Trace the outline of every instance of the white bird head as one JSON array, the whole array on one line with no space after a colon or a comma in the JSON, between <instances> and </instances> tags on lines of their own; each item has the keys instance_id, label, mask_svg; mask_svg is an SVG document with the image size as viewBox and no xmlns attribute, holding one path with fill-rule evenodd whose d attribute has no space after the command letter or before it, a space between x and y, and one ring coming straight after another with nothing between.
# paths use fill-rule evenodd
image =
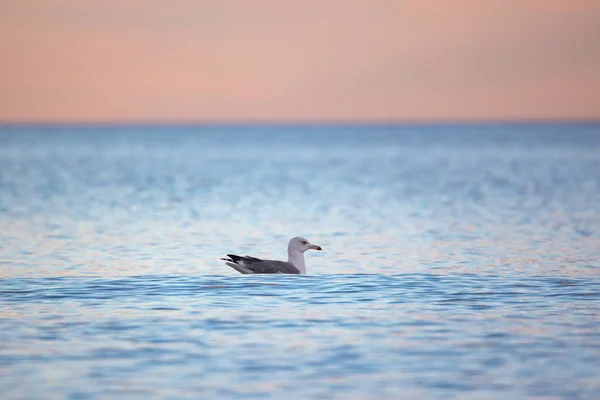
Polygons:
<instances>
[{"instance_id":1,"label":"white bird head","mask_svg":"<svg viewBox=\"0 0 600 400\"><path fill-rule=\"evenodd\" d=\"M294 237L289 241L288 248L288 252L298 252L303 253L307 250L311 249L316 250L323 250L320 246L312 244L304 238L300 237Z\"/></svg>"}]
</instances>

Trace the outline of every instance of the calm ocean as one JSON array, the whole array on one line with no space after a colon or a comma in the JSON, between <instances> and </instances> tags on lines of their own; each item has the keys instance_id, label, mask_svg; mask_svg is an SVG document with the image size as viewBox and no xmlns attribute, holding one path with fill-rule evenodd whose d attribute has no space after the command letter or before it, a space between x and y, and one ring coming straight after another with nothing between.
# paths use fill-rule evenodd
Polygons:
<instances>
[{"instance_id":1,"label":"calm ocean","mask_svg":"<svg viewBox=\"0 0 600 400\"><path fill-rule=\"evenodd\" d=\"M599 399L600 387L600 123L563 124L363 126L0 126L0 398L5 399L171 399L262 398L279 399ZM218 259L228 253L285 260L287 241L297 234L324 248L323 252L306 252L307 276L242 276Z\"/></svg>"}]
</instances>

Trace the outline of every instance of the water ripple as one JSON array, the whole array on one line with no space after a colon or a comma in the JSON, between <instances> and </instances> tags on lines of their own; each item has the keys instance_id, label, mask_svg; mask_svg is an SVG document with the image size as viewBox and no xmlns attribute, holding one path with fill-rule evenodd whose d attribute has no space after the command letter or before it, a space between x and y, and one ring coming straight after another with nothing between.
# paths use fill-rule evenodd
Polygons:
<instances>
[{"instance_id":1,"label":"water ripple","mask_svg":"<svg viewBox=\"0 0 600 400\"><path fill-rule=\"evenodd\" d=\"M141 398L268 398L275 399L374 398L381 399L468 398L600 399L600 385L597 372L600 355L600 213L600 127L597 123L548 125L235 127L0 127L0 398ZM325 251L307 255L308 276L241 276L218 259L229 252L283 258L288 238L299 234L322 246Z\"/></svg>"}]
</instances>

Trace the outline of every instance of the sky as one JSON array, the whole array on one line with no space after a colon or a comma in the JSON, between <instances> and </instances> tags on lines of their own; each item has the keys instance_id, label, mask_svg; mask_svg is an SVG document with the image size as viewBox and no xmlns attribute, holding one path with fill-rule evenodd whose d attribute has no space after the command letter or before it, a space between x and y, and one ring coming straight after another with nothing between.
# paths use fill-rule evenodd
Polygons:
<instances>
[{"instance_id":1,"label":"sky","mask_svg":"<svg viewBox=\"0 0 600 400\"><path fill-rule=\"evenodd\" d=\"M600 0L360 0L1 0L0 5L0 122L195 122L310 121L361 122L556 119L600 119Z\"/></svg>"}]
</instances>

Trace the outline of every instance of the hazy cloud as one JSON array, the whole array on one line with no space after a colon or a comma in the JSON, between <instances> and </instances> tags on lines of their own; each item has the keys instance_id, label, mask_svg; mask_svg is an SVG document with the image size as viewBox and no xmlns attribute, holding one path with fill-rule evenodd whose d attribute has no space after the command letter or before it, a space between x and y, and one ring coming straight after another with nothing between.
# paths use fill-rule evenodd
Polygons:
<instances>
[{"instance_id":1,"label":"hazy cloud","mask_svg":"<svg viewBox=\"0 0 600 400\"><path fill-rule=\"evenodd\" d=\"M600 118L600 2L580 0L436 1L338 1L230 0L215 1L107 0L100 2L68 0L6 0L0 6L0 50L4 60L0 65L0 120L191 120L306 119L362 120L526 118Z\"/></svg>"}]
</instances>

